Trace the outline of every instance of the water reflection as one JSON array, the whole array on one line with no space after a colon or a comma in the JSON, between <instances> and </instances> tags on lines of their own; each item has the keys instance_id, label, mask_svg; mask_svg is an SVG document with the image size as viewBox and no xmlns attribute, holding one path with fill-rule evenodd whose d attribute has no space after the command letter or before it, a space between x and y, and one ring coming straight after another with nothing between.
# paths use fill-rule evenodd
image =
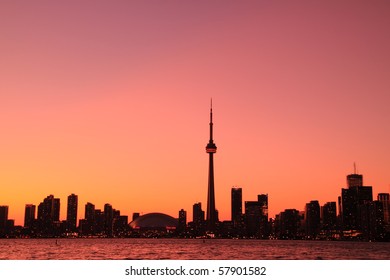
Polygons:
<instances>
[{"instance_id":1,"label":"water reflection","mask_svg":"<svg viewBox=\"0 0 390 280\"><path fill-rule=\"evenodd\" d=\"M347 242L272 240L206 240L192 239L188 240L178 239L62 239L58 240L52 239L0 239L0 259L19 259L26 260L41 259L45 260L54 259L58 260L63 259L86 259L90 260L127 259L135 260L140 259L253 259L264 259L268 260L287 259L345 259L349 260L356 259L390 259L390 243Z\"/></svg>"}]
</instances>

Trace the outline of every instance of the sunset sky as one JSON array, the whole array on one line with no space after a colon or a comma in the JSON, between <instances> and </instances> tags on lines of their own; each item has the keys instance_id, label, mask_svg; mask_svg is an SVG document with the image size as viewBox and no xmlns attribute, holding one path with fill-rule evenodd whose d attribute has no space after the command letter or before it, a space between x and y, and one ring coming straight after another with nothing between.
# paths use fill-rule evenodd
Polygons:
<instances>
[{"instance_id":1,"label":"sunset sky","mask_svg":"<svg viewBox=\"0 0 390 280\"><path fill-rule=\"evenodd\" d=\"M23 225L25 203L39 204L50 193L61 199L61 219L66 219L66 199L72 192L79 196L79 218L83 218L85 203L90 202L100 209L108 202L123 214L161 212L177 217L181 208L187 210L188 220L192 221L192 205L200 201L206 210L208 159L204 146L208 143L210 99L213 98L214 139L218 149L214 159L215 171L216 206L222 220L230 220L230 193L233 186L243 187L243 200L256 200L258 194L268 193L270 218L287 208L304 209L304 205L311 200L319 200L320 206L329 201L336 201L346 183L346 175L353 172L353 162L357 163L358 172L364 175L364 184L373 186L374 199L379 192L390 192L390 1L254 1L3 1L0 8L0 205L9 205L9 219L15 219L15 225Z\"/></svg>"}]
</instances>

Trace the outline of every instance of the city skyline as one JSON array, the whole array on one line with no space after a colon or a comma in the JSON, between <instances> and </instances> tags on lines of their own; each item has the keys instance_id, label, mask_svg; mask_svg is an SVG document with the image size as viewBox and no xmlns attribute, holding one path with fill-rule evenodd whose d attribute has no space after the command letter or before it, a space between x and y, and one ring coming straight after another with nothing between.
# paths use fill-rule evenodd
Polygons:
<instances>
[{"instance_id":1,"label":"city skyline","mask_svg":"<svg viewBox=\"0 0 390 280\"><path fill-rule=\"evenodd\" d=\"M206 151L209 155L208 179L206 211L206 216L202 218L206 224L206 230L210 233L215 233L217 222L221 222L215 200L214 171L214 165L213 156L217 149L213 137L213 122L212 99L211 100L210 111L209 134L209 141L206 147ZM268 194L258 194L258 201L242 201L242 187L233 186L231 189L231 217L230 221L237 226L241 221L243 213L248 214L253 216L254 221L258 220L258 215L266 217L264 222L268 224ZM361 188L360 192L365 194L357 194L355 196L365 198L362 200L373 201L373 195L372 186L366 187L363 182L363 175L358 173L355 161L353 167L354 171L346 176L346 189L342 188L340 196L338 196L338 207L339 211L333 211L340 216L343 216L341 208L344 203L354 203L348 200L355 195L349 192L356 192L355 188ZM39 204L37 216L44 220L51 222L54 220L60 222L60 198L55 198L51 193L43 202ZM80 225L77 223L83 219L78 219L77 213L80 206L78 204L78 196L72 193L67 198L66 218L61 221L67 221L69 230L74 232ZM34 218L34 214L36 205L30 204L25 204L24 227L28 226ZM304 212L311 213L307 209L308 205L316 202L319 216L320 206L318 200L313 200L304 206ZM87 209L90 204L95 212L95 205L88 201L85 206L85 220L89 215ZM112 213L113 207L108 203L104 203L104 213L106 213L106 207L110 207ZM336 201L329 201L324 204L324 207L332 203L336 206ZM0 207L6 207L6 214L8 217L9 205L3 205ZM185 211L182 207L179 213L178 221L180 225L180 212ZM299 210L295 208L285 208L284 211L291 210ZM352 211L351 215L356 219L357 214ZM201 202L197 202L192 206L198 205L201 207ZM139 215L139 212L133 212L132 215ZM378 197L382 195L389 193L378 193ZM255 227L265 228L265 226L258 225ZM349 212L352 206L347 206ZM266 210L259 210L257 208L263 209L263 205ZM141 211L141 215L148 214ZM250 214L257 213L257 211L264 214ZM243 202L245 211L242 211ZM195 217L200 215L192 213ZM198 219L193 218L192 222ZM236 204L240 200L240 205ZM275 214L274 219L279 214ZM346 222L349 226L351 222ZM258 231L254 228L253 232ZM48 205L46 201L50 201ZM164 211L156 211L157 213ZM10 220L16 221L11 218Z\"/></svg>"},{"instance_id":2,"label":"city skyline","mask_svg":"<svg viewBox=\"0 0 390 280\"><path fill-rule=\"evenodd\" d=\"M251 211L260 211L261 214L255 214L266 217L265 223L270 222L282 214L283 212L292 210L298 213L305 213L309 212L307 207L313 203L317 203L318 213L318 219L319 215L320 207L331 213L345 226L355 228L356 220L351 224L350 219L350 215L355 219L360 219L355 211L359 211L355 203L360 203L371 202L376 200L389 201L389 193L378 193L374 197L373 186L368 186L363 184L363 175L356 173L356 165L354 164L354 173L346 175L346 186L341 188L339 196L333 201L323 202L320 206L319 199L314 199L304 205L303 209L298 208L285 208L276 213L274 217L269 215L269 203L268 194L257 194L258 200L254 201L242 200L242 188L235 186L231 187L230 209L231 213L230 219L222 220L218 220L218 208L213 222L214 226L209 224L211 220L202 209L201 202L196 202L192 205L193 209L193 218L191 222L199 223L203 221L206 230L212 234L215 230L215 224L225 222L231 222L234 227L241 223L243 215L251 215ZM41 220L63 222L67 222L67 229L74 233L79 226L79 222L87 220L96 211L102 211L99 209L95 209L95 205L89 201L83 206L78 204L78 195L72 193L67 196L66 213L66 219L61 219L61 207L60 198L55 198L53 194L48 195L38 206L34 204L25 204L24 221L23 225L16 224L14 219L8 215L9 209L9 205L0 205L2 209L2 218L5 228L7 220L12 221L12 225L25 227L29 228L34 221ZM134 212L129 215L121 215L123 216L136 218L143 215L158 214L167 215L159 211L150 213ZM104 203L104 214L108 206L111 212L117 211L119 217L120 209L115 210L109 202ZM186 217L187 210L182 208L178 213L177 221L180 226L180 217L184 212ZM84 217L77 214L80 207L85 208ZM326 227L328 219L321 215L321 219ZM388 213L381 217L388 223ZM384 206L383 211L388 211L388 206ZM256 210L258 206L262 210ZM8 216L8 220L3 218ZM336 220L331 222L336 224ZM210 191L208 187L207 194ZM259 224L262 219L258 220ZM250 207L255 207L254 210Z\"/></svg>"},{"instance_id":3,"label":"city skyline","mask_svg":"<svg viewBox=\"0 0 390 280\"><path fill-rule=\"evenodd\" d=\"M96 3L63 4L47 2L42 7L26 1L23 6L11 2L0 4L1 47L0 124L2 135L0 139L0 205L9 205L9 216L19 225L23 224L25 204L37 204L50 193L64 201L70 193L78 194L78 213L83 213L81 206L90 201L101 207L108 202L130 217L133 212L149 213L159 211L176 217L179 209L186 209L188 218L192 216L192 205L198 201L207 206L207 159L203 145L208 138L208 101L213 98L215 128L214 133L220 150L215 155L215 198L220 220L229 220L231 186L243 188L243 201L249 201L261 193L269 194L269 217L287 208L303 209L308 201L319 200L321 204L336 200L342 188L346 187L345 175L353 172L353 162L357 163L358 173L365 175L365 184L373 186L374 194L390 192L389 161L390 85L388 79L390 39L388 30L390 25L390 3L342 3L330 1L326 3L267 3L260 1L243 3L184 3L180 1L154 5L150 3ZM66 219L66 209L61 208L61 220Z\"/></svg>"},{"instance_id":4,"label":"city skyline","mask_svg":"<svg viewBox=\"0 0 390 280\"><path fill-rule=\"evenodd\" d=\"M35 217L36 205L26 204L25 209L25 221L23 226L15 226L14 220L8 217L8 206L0 205L0 237L14 238L55 237L86 237L90 236L109 237L127 237L131 238L148 237L173 237L192 238L210 236L220 238L298 239L321 240L348 240L389 241L389 193L381 193L374 199L372 186L363 185L363 174L357 174L355 169L355 173L347 175L347 187L342 189L336 207L336 202L327 202L321 206L318 200L313 200L307 203L304 210L286 209L274 217L269 219L268 210L269 201L268 194L258 194L255 201L242 201L242 188L232 187L231 192L231 219L223 221L218 220L218 215L212 220L202 209L201 203L193 204L193 220L187 223L187 213L183 208L179 211L177 219L163 213L148 213L144 215L134 212L130 224L129 217L108 203L104 204L104 210L96 208L94 204L88 202L85 206L84 218L80 218L76 227L78 196L74 194L68 195L67 212L67 220L60 220L60 199L49 194L38 206L37 216Z\"/></svg>"}]
</instances>

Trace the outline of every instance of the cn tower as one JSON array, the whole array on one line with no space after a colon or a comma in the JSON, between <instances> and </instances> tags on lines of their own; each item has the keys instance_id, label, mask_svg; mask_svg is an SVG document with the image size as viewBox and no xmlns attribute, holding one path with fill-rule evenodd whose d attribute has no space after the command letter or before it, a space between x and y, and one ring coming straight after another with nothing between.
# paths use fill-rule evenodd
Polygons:
<instances>
[{"instance_id":1,"label":"cn tower","mask_svg":"<svg viewBox=\"0 0 390 280\"><path fill-rule=\"evenodd\" d=\"M213 140L213 131L212 108L212 101L211 99L210 116L210 138L208 143L206 147L206 151L209 155L209 166L208 187L207 210L207 215L206 219L207 225L207 230L210 232L214 232L216 226L217 218L215 206L214 180L213 154L216 153L217 148Z\"/></svg>"}]
</instances>

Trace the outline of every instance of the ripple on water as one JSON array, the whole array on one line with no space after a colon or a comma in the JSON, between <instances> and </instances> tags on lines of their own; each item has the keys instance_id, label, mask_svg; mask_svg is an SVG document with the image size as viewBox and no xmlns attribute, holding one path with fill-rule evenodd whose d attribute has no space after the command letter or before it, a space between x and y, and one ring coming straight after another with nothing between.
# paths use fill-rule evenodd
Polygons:
<instances>
[{"instance_id":1,"label":"ripple on water","mask_svg":"<svg viewBox=\"0 0 390 280\"><path fill-rule=\"evenodd\" d=\"M166 239L60 239L59 245L55 245L55 239L32 239L26 240L10 239L0 239L0 259L90 259L129 259L133 260L154 259L271 259L330 259L361 259L365 260L372 259L390 260L390 243L341 242L315 241L292 241L270 240L206 240Z\"/></svg>"}]
</instances>

